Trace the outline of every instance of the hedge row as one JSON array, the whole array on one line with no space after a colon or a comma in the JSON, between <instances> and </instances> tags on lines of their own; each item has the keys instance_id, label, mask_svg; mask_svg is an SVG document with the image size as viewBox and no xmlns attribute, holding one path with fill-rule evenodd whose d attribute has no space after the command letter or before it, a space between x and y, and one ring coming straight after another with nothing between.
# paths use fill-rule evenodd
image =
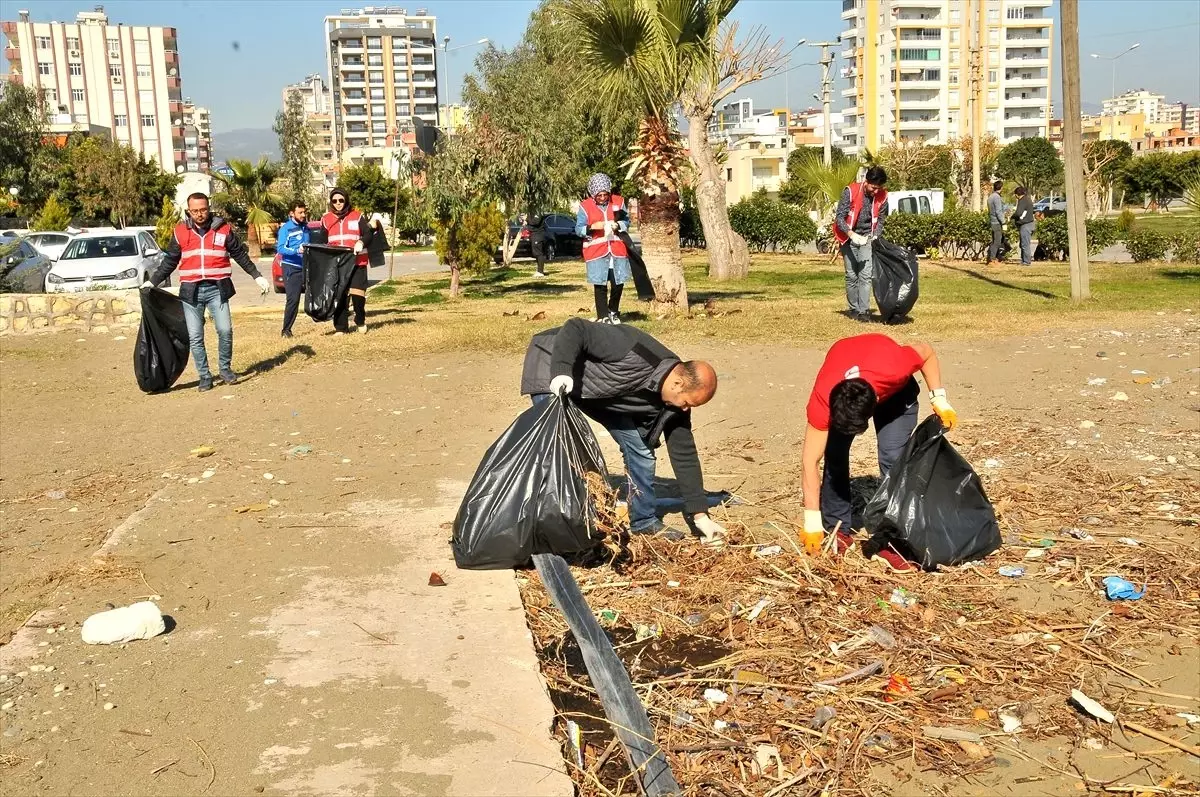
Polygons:
<instances>
[{"instance_id":1,"label":"hedge row","mask_svg":"<svg viewBox=\"0 0 1200 797\"><path fill-rule=\"evenodd\" d=\"M969 260L982 259L986 254L991 241L991 229L987 213L961 210L955 210L937 215L894 214L888 217L885 224L885 235L895 243L929 252L935 250L944 258ZM1060 215L1039 220L1036 234L1039 246L1046 259L1065 260L1069 253L1066 216ZM1118 241L1117 227L1110 219L1094 219L1087 222L1088 251L1094 254ZM1018 244L1018 234L1014 225L1010 225L1006 237L1015 248Z\"/></svg>"},{"instance_id":2,"label":"hedge row","mask_svg":"<svg viewBox=\"0 0 1200 797\"><path fill-rule=\"evenodd\" d=\"M793 205L769 199L764 192L759 192L748 199L740 201L729 208L729 217L732 228L745 239L749 247L755 251L796 252L801 246L814 242L817 230L815 224L804 211Z\"/></svg>"},{"instance_id":3,"label":"hedge row","mask_svg":"<svg viewBox=\"0 0 1200 797\"><path fill-rule=\"evenodd\" d=\"M1129 235L1126 241L1126 248L1135 262L1142 262L1166 259L1169 251L1174 262L1196 263L1200 262L1200 233L1183 232L1170 236L1151 230L1135 228Z\"/></svg>"}]
</instances>

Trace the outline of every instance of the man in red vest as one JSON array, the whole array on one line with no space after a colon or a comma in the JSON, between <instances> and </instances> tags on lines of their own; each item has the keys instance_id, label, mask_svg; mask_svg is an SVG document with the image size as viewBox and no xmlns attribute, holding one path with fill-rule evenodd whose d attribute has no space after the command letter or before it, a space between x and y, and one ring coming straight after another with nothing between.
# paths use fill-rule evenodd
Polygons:
<instances>
[{"instance_id":1,"label":"man in red vest","mask_svg":"<svg viewBox=\"0 0 1200 797\"><path fill-rule=\"evenodd\" d=\"M233 336L229 300L236 293L232 280L232 260L254 279L262 294L266 294L270 286L254 265L244 244L225 219L210 214L208 196L202 193L193 193L188 198L188 220L177 225L161 264L142 287L156 287L178 268L180 286L179 291L188 330L192 358L199 376L199 390L204 393L213 387L204 341L204 315L207 308L218 334L219 375L226 384L236 384L238 378L232 369Z\"/></svg>"},{"instance_id":2,"label":"man in red vest","mask_svg":"<svg viewBox=\"0 0 1200 797\"><path fill-rule=\"evenodd\" d=\"M879 165L868 168L863 182L852 183L843 192L835 211L833 233L844 259L849 316L860 321L870 321L873 270L873 241L879 237L888 214L887 193L884 188L887 178L886 172Z\"/></svg>"}]
</instances>

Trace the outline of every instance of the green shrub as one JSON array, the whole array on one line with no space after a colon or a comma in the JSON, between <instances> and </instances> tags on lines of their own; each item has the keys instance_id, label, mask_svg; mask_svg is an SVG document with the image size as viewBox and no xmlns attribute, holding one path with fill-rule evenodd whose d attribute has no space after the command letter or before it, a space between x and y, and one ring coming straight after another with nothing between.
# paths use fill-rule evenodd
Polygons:
<instances>
[{"instance_id":1,"label":"green shrub","mask_svg":"<svg viewBox=\"0 0 1200 797\"><path fill-rule=\"evenodd\" d=\"M744 238L751 249L760 252L767 251L794 252L805 244L814 241L817 232L815 223L809 218L806 212L794 206L768 198L764 190L747 199L742 200L729 208L729 217L732 228Z\"/></svg>"},{"instance_id":2,"label":"green shrub","mask_svg":"<svg viewBox=\"0 0 1200 797\"><path fill-rule=\"evenodd\" d=\"M63 231L70 225L71 219L68 209L59 199L57 192L51 194L44 204L40 213L31 226L34 231Z\"/></svg>"},{"instance_id":3,"label":"green shrub","mask_svg":"<svg viewBox=\"0 0 1200 797\"><path fill-rule=\"evenodd\" d=\"M929 251L937 248L943 256L952 259L977 259L985 253L991 240L991 231L987 213L955 210L936 215L893 214L886 219L884 235L887 239L897 244Z\"/></svg>"},{"instance_id":4,"label":"green shrub","mask_svg":"<svg viewBox=\"0 0 1200 797\"><path fill-rule=\"evenodd\" d=\"M1136 218L1132 211L1126 208L1118 216L1115 223L1117 231L1122 238L1127 237L1129 233L1133 230Z\"/></svg>"},{"instance_id":5,"label":"green shrub","mask_svg":"<svg viewBox=\"0 0 1200 797\"><path fill-rule=\"evenodd\" d=\"M1065 260L1069 255L1069 244L1067 218L1065 214L1061 214L1038 220L1035 236L1045 257L1052 260ZM1108 219L1093 219L1086 222L1086 231L1089 253L1096 254L1119 240L1116 223Z\"/></svg>"},{"instance_id":6,"label":"green shrub","mask_svg":"<svg viewBox=\"0 0 1200 797\"><path fill-rule=\"evenodd\" d=\"M1170 246L1172 253L1172 259L1177 262L1200 263L1200 232L1181 232L1174 235L1170 240Z\"/></svg>"},{"instance_id":7,"label":"green shrub","mask_svg":"<svg viewBox=\"0 0 1200 797\"><path fill-rule=\"evenodd\" d=\"M1127 250L1135 262L1140 262L1164 260L1168 249L1169 242L1166 236L1152 230L1140 229L1135 229L1126 241Z\"/></svg>"}]
</instances>

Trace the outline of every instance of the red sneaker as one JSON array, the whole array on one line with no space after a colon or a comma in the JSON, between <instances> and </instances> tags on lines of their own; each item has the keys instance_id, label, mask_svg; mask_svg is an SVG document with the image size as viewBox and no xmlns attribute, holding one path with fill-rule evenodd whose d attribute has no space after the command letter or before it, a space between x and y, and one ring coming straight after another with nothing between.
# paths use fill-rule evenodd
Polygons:
<instances>
[{"instance_id":1,"label":"red sneaker","mask_svg":"<svg viewBox=\"0 0 1200 797\"><path fill-rule=\"evenodd\" d=\"M854 544L854 540L853 536L844 532L838 531L836 536L837 556L843 556Z\"/></svg>"},{"instance_id":2,"label":"red sneaker","mask_svg":"<svg viewBox=\"0 0 1200 797\"><path fill-rule=\"evenodd\" d=\"M872 557L872 561L877 561L881 562L890 569L895 572L914 572L920 570L915 564L905 558L892 546L888 545Z\"/></svg>"}]
</instances>

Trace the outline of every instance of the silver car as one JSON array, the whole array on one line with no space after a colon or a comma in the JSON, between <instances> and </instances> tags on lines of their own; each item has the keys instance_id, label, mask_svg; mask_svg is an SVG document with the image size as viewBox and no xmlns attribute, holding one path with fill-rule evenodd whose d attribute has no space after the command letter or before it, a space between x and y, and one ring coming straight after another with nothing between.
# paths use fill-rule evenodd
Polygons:
<instances>
[{"instance_id":1,"label":"silver car","mask_svg":"<svg viewBox=\"0 0 1200 797\"><path fill-rule=\"evenodd\" d=\"M51 260L37 251L25 240L2 238L0 242L0 292L9 293L40 293L44 292L45 280L52 265Z\"/></svg>"}]
</instances>

